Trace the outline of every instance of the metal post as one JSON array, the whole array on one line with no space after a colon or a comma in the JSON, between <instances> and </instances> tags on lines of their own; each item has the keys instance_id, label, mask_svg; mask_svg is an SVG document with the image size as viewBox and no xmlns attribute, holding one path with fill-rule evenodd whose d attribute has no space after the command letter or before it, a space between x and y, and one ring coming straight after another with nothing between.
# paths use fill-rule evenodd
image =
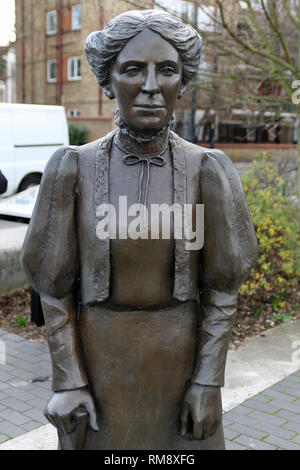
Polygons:
<instances>
[{"instance_id":1,"label":"metal post","mask_svg":"<svg viewBox=\"0 0 300 470\"><path fill-rule=\"evenodd\" d=\"M58 27L57 34L57 41L56 45L57 49L57 79L56 100L56 105L62 105L63 89L63 37L62 39L63 33L63 0L57 0L57 11L58 15L57 16Z\"/></svg>"},{"instance_id":2,"label":"metal post","mask_svg":"<svg viewBox=\"0 0 300 470\"><path fill-rule=\"evenodd\" d=\"M34 43L35 37L34 33L35 28L34 15L34 4L33 0L31 0L31 101L34 105L35 101L35 73L34 52Z\"/></svg>"}]
</instances>

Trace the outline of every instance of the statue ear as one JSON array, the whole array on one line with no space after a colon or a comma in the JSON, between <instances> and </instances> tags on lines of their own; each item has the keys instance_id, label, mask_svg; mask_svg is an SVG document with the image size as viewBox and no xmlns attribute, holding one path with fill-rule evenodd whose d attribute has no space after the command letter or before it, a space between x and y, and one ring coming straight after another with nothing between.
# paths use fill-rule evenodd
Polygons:
<instances>
[{"instance_id":1,"label":"statue ear","mask_svg":"<svg viewBox=\"0 0 300 470\"><path fill-rule=\"evenodd\" d=\"M181 99L183 95L184 94L186 89L186 85L182 83L179 90L178 95L178 99Z\"/></svg>"},{"instance_id":2,"label":"statue ear","mask_svg":"<svg viewBox=\"0 0 300 470\"><path fill-rule=\"evenodd\" d=\"M111 100L115 99L115 97L112 87L111 82L109 82L109 83L103 86L102 88L106 96Z\"/></svg>"}]
</instances>

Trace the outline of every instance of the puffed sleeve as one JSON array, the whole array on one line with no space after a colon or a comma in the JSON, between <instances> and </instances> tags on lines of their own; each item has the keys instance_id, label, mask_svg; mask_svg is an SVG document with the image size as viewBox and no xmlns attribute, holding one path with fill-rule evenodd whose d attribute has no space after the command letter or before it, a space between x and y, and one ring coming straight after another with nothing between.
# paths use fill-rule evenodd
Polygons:
<instances>
[{"instance_id":1,"label":"puffed sleeve","mask_svg":"<svg viewBox=\"0 0 300 470\"><path fill-rule=\"evenodd\" d=\"M87 380L80 362L77 323L76 282L78 275L77 242L76 227L76 197L78 156L76 149L68 148L63 148L55 152L47 165L43 175L36 204L28 229L21 254L21 263L29 283L40 295L45 319L46 330L52 362L53 374L52 387L54 391L74 389L87 385Z\"/></svg>"},{"instance_id":2,"label":"puffed sleeve","mask_svg":"<svg viewBox=\"0 0 300 470\"><path fill-rule=\"evenodd\" d=\"M192 381L199 384L220 386L224 386L224 377L226 357L237 308L238 290L249 274L258 257L257 242L255 232L248 209L244 193L239 176L230 159L222 151L215 150L206 152L203 161L200 178L201 199L204 206L204 245L202 250L201 263L200 293L201 323L198 355Z\"/></svg>"}]
</instances>

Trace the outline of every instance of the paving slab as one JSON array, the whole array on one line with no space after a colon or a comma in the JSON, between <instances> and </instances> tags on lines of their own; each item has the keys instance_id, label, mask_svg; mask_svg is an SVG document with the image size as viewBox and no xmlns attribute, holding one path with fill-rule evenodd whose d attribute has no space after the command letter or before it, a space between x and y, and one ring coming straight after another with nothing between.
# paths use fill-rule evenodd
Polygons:
<instances>
[{"instance_id":1,"label":"paving slab","mask_svg":"<svg viewBox=\"0 0 300 470\"><path fill-rule=\"evenodd\" d=\"M0 450L57 450L57 438L56 429L51 425L46 425L26 433L26 434L14 439L8 441L1 445L0 446Z\"/></svg>"},{"instance_id":2,"label":"paving slab","mask_svg":"<svg viewBox=\"0 0 300 470\"><path fill-rule=\"evenodd\" d=\"M17 335L5 332L0 329L0 341L5 344L4 353L1 358L0 371L0 443L24 434L31 430L41 426L48 422L43 415L43 409L47 399L51 396L51 370L50 357L47 346L39 343L22 338ZM43 371L44 377L41 377L41 370L38 366L39 357L43 364ZM38 378L46 382L34 382ZM22 353L22 349L27 352ZM12 362L11 358L16 358ZM43 387L39 386L43 383Z\"/></svg>"},{"instance_id":3,"label":"paving slab","mask_svg":"<svg viewBox=\"0 0 300 470\"><path fill-rule=\"evenodd\" d=\"M237 444L245 446L245 448L255 450L273 450L277 449L290 450L300 450L300 426L299 422L300 418L300 377L297 372L287 377L272 387L246 401L225 414L224 425L224 431L226 439L230 443L228 449L233 444ZM290 402L289 388L291 383L295 386L294 391L299 391L294 396L294 402ZM279 385L283 389L281 402L277 397L277 389ZM288 400L283 399L286 395ZM232 433L239 433L238 435Z\"/></svg>"}]
</instances>

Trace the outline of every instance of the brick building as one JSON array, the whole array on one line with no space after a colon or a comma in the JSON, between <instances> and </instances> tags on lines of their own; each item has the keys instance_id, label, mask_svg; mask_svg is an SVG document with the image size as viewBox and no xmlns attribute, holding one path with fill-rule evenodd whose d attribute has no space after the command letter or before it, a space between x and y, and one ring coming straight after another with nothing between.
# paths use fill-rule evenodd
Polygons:
<instances>
[{"instance_id":1,"label":"brick building","mask_svg":"<svg viewBox=\"0 0 300 470\"><path fill-rule=\"evenodd\" d=\"M16 8L16 60L17 102L25 103L55 105L64 105L69 120L79 122L88 132L88 141L96 139L110 131L113 125L112 115L116 105L104 95L89 67L84 54L84 47L86 38L90 32L101 29L110 19L120 13L129 9L128 5L119 0L15 0Z\"/></svg>"}]
</instances>

